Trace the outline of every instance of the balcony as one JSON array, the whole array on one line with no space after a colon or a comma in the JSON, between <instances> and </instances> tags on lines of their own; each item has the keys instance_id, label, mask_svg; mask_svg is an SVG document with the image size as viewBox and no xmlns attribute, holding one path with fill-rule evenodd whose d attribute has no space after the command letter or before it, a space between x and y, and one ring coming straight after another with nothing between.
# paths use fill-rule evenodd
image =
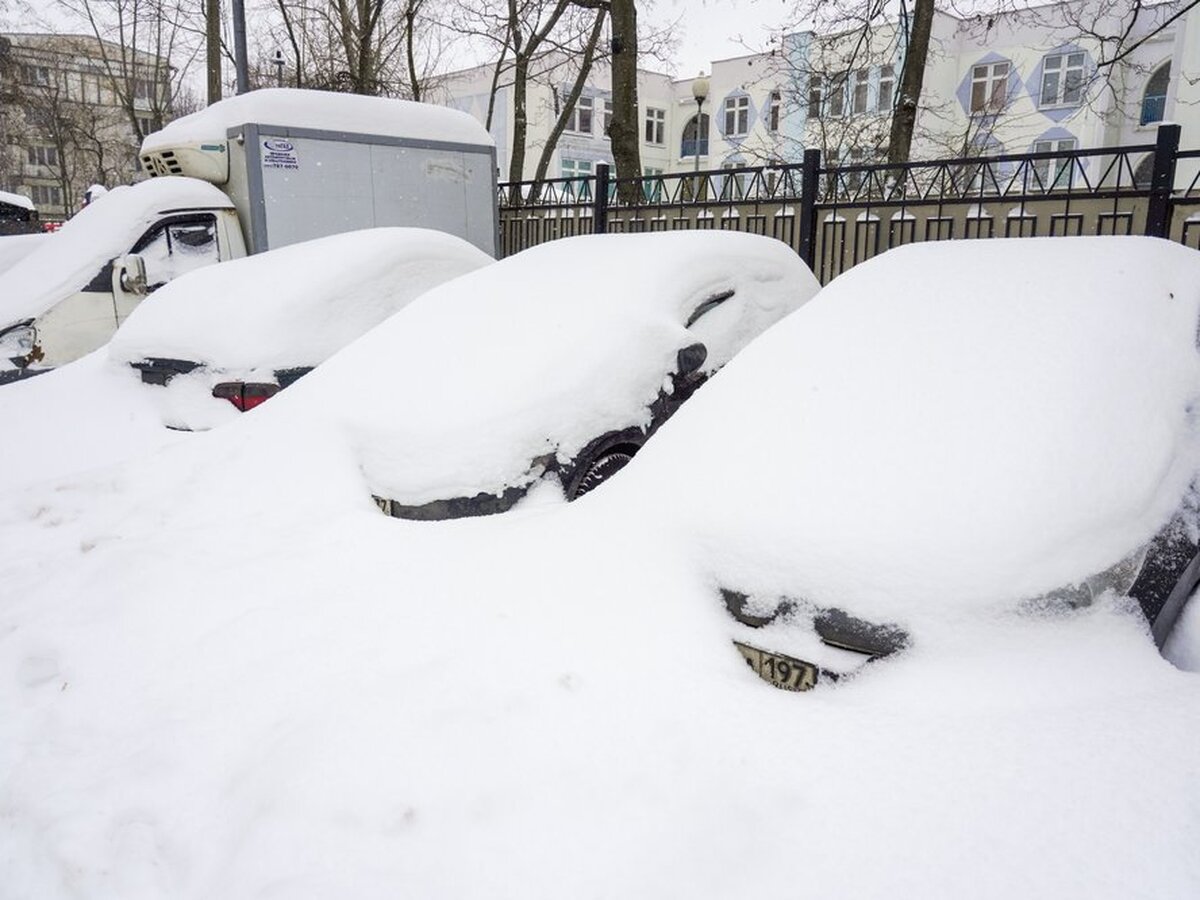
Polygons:
<instances>
[{"instance_id":1,"label":"balcony","mask_svg":"<svg viewBox=\"0 0 1200 900\"><path fill-rule=\"evenodd\" d=\"M1144 125L1160 122L1164 118L1166 99L1166 95L1146 95L1143 99L1139 124Z\"/></svg>"}]
</instances>

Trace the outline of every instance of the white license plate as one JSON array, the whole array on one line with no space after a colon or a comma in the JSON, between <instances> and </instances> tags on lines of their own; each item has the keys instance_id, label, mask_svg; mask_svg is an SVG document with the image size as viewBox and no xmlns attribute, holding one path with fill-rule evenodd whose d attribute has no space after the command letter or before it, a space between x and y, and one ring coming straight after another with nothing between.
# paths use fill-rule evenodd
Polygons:
<instances>
[{"instance_id":1,"label":"white license plate","mask_svg":"<svg viewBox=\"0 0 1200 900\"><path fill-rule=\"evenodd\" d=\"M782 690L797 691L811 690L818 682L818 668L813 664L788 656L759 649L746 644L734 641L735 645L753 671L770 684Z\"/></svg>"}]
</instances>

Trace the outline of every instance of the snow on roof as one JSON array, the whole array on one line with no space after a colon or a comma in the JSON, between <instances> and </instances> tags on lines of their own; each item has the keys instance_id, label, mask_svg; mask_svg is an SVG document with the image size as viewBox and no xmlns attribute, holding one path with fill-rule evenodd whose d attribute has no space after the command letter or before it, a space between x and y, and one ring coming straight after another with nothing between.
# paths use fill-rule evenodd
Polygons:
<instances>
[{"instance_id":1,"label":"snow on roof","mask_svg":"<svg viewBox=\"0 0 1200 900\"><path fill-rule=\"evenodd\" d=\"M220 369L315 366L428 289L493 262L489 256L458 237L429 229L388 227L350 232L308 241L193 272L162 287L140 304L110 342L110 359L123 363L154 357L189 360Z\"/></svg>"},{"instance_id":2,"label":"snow on roof","mask_svg":"<svg viewBox=\"0 0 1200 900\"><path fill-rule=\"evenodd\" d=\"M230 200L213 185L196 179L174 176L111 189L81 210L58 230L52 242L47 242L0 275L0 327L27 318L37 317L68 296L84 287L113 258L130 251L135 243L162 212L193 209L232 208Z\"/></svg>"},{"instance_id":3,"label":"snow on roof","mask_svg":"<svg viewBox=\"0 0 1200 900\"><path fill-rule=\"evenodd\" d=\"M385 136L415 140L441 141L494 147L494 140L476 119L464 112L432 104L385 98L299 89L274 88L255 91L223 100L200 111L173 121L143 140L142 153L205 140L224 140L229 129L249 123Z\"/></svg>"},{"instance_id":4,"label":"snow on roof","mask_svg":"<svg viewBox=\"0 0 1200 900\"><path fill-rule=\"evenodd\" d=\"M8 192L0 190L0 203L3 203L34 211L35 207L31 199L20 194Z\"/></svg>"},{"instance_id":5,"label":"snow on roof","mask_svg":"<svg viewBox=\"0 0 1200 900\"><path fill-rule=\"evenodd\" d=\"M1200 358L1194 341L1200 314L1200 253L1165 240L1124 236L928 243L894 249L839 276L811 304L764 334L681 411L610 488L608 494L647 492L669 499L683 527L700 535L715 579L740 590L798 596L879 618L943 617L947 607L1012 605L1109 568L1152 537L1177 509L1200 465L1200 433L1194 411L1200 399Z\"/></svg>"},{"instance_id":6,"label":"snow on roof","mask_svg":"<svg viewBox=\"0 0 1200 900\"><path fill-rule=\"evenodd\" d=\"M557 451L564 462L592 439L624 427L647 424L647 406L654 400L680 348L703 340L708 349L707 371L722 364L764 328L814 295L820 286L798 257L779 241L743 232L681 232L656 234L587 236L555 241L525 251L431 291L334 358L299 385L289 401L304 405L305 415L331 410L355 436L371 488L378 494L412 504L497 491L524 478L533 459ZM732 288L735 296L687 329L684 324L705 299ZM378 401L379 390L389 397L384 407Z\"/></svg>"}]
</instances>

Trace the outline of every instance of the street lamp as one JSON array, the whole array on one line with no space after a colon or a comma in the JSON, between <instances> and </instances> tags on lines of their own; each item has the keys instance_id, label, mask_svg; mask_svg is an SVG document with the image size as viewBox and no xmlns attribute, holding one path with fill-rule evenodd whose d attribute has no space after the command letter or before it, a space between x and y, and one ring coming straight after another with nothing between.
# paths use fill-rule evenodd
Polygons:
<instances>
[{"instance_id":1,"label":"street lamp","mask_svg":"<svg viewBox=\"0 0 1200 900\"><path fill-rule=\"evenodd\" d=\"M692 92L697 104L697 110L696 125L694 133L694 171L698 173L699 169L700 143L700 131L702 123L702 106L708 95L710 84L709 80L701 71L697 78L693 80Z\"/></svg>"},{"instance_id":2,"label":"street lamp","mask_svg":"<svg viewBox=\"0 0 1200 900\"><path fill-rule=\"evenodd\" d=\"M283 72L285 63L284 54L280 49L276 49L271 63L277 67L277 87L283 87Z\"/></svg>"}]
</instances>

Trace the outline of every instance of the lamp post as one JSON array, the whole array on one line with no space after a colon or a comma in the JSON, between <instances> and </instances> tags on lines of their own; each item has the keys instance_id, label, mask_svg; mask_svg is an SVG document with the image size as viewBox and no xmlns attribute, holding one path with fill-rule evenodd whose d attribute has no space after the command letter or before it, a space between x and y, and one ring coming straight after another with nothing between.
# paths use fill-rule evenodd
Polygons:
<instances>
[{"instance_id":1,"label":"lamp post","mask_svg":"<svg viewBox=\"0 0 1200 900\"><path fill-rule=\"evenodd\" d=\"M283 87L283 73L285 62L284 55L280 49L276 49L271 63L277 68L277 87Z\"/></svg>"},{"instance_id":2,"label":"lamp post","mask_svg":"<svg viewBox=\"0 0 1200 900\"><path fill-rule=\"evenodd\" d=\"M702 106L707 97L710 85L709 79L701 71L697 78L692 83L692 92L697 104L697 110L696 125L694 133L694 170L697 174L699 170L700 142L700 132L702 124Z\"/></svg>"}]
</instances>

